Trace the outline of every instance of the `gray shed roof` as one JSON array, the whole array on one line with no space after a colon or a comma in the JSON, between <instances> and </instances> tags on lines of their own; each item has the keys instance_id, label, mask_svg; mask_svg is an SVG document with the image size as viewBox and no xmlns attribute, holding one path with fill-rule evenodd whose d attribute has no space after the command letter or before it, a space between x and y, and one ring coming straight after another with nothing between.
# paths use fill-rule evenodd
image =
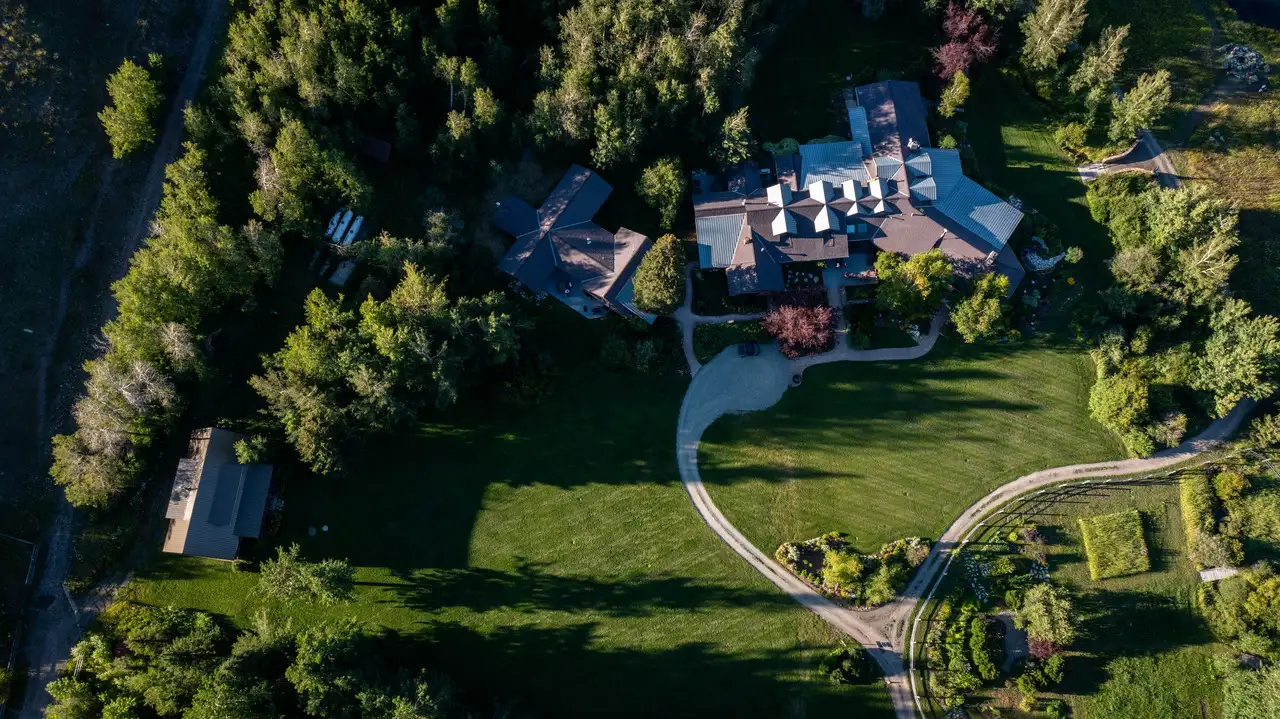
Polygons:
<instances>
[{"instance_id":1,"label":"gray shed roof","mask_svg":"<svg viewBox=\"0 0 1280 719\"><path fill-rule=\"evenodd\" d=\"M225 430L209 428L193 432L190 457L180 461L165 516L171 521L163 547L164 552L231 560L235 558L241 538L258 538L270 488L272 469L270 465L246 465L235 462L234 445L242 436Z\"/></svg>"},{"instance_id":2,"label":"gray shed roof","mask_svg":"<svg viewBox=\"0 0 1280 719\"><path fill-rule=\"evenodd\" d=\"M865 183L869 179L867 171L862 161L863 157L861 146L855 140L829 143L806 144L800 146L801 170L800 187L807 187L814 182L825 180L837 186L850 179Z\"/></svg>"},{"instance_id":3,"label":"gray shed roof","mask_svg":"<svg viewBox=\"0 0 1280 719\"><path fill-rule=\"evenodd\" d=\"M742 233L742 229L746 219L745 213L698 217L695 222L699 251L700 266L704 268L713 267L727 267L732 261L735 247Z\"/></svg>"}]
</instances>

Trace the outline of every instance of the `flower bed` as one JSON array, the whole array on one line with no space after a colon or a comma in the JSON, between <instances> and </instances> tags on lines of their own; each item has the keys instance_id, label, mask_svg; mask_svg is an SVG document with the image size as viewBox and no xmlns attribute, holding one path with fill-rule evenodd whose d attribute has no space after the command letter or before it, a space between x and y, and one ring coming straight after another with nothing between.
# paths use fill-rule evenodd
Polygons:
<instances>
[{"instance_id":1,"label":"flower bed","mask_svg":"<svg viewBox=\"0 0 1280 719\"><path fill-rule=\"evenodd\" d=\"M842 600L860 608L871 608L888 602L906 585L910 572L921 564L928 555L929 541L916 537L904 538L884 545L876 554L858 555L840 533L832 532L809 540L783 543L775 552L775 560L829 598Z\"/></svg>"}]
</instances>

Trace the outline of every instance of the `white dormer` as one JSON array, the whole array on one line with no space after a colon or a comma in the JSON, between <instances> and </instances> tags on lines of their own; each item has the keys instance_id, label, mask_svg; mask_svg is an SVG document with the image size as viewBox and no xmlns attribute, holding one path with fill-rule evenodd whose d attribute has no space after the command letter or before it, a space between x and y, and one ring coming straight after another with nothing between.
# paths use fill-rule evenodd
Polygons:
<instances>
[{"instance_id":1,"label":"white dormer","mask_svg":"<svg viewBox=\"0 0 1280 719\"><path fill-rule=\"evenodd\" d=\"M845 180L842 184L842 191L845 198L852 200L857 200L861 199L865 196L866 191L862 184L855 180Z\"/></svg>"},{"instance_id":2,"label":"white dormer","mask_svg":"<svg viewBox=\"0 0 1280 719\"><path fill-rule=\"evenodd\" d=\"M767 197L769 202L774 205L780 207L784 207L792 202L792 192L790 186L782 184L776 184L767 188Z\"/></svg>"},{"instance_id":3,"label":"white dormer","mask_svg":"<svg viewBox=\"0 0 1280 719\"><path fill-rule=\"evenodd\" d=\"M794 234L796 231L796 221L793 215L789 212L785 210L780 210L772 221L771 228L774 236L781 236L785 234Z\"/></svg>"},{"instance_id":4,"label":"white dormer","mask_svg":"<svg viewBox=\"0 0 1280 719\"><path fill-rule=\"evenodd\" d=\"M870 180L869 187L871 196L877 199L883 199L887 197L889 192L887 183L883 178L877 178Z\"/></svg>"},{"instance_id":5,"label":"white dormer","mask_svg":"<svg viewBox=\"0 0 1280 719\"><path fill-rule=\"evenodd\" d=\"M826 180L822 180L811 183L808 187L810 198L826 204L834 198L834 189L831 183Z\"/></svg>"},{"instance_id":6,"label":"white dormer","mask_svg":"<svg viewBox=\"0 0 1280 719\"><path fill-rule=\"evenodd\" d=\"M833 210L828 206L823 206L814 219L815 230L821 232L839 230L839 223Z\"/></svg>"}]
</instances>

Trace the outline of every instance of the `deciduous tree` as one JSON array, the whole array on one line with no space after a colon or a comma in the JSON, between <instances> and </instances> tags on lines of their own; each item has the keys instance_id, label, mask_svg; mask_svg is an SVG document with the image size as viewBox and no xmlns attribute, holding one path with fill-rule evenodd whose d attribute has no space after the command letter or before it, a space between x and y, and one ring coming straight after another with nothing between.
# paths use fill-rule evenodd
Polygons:
<instances>
[{"instance_id":1,"label":"deciduous tree","mask_svg":"<svg viewBox=\"0 0 1280 719\"><path fill-rule=\"evenodd\" d=\"M1074 93L1093 88L1108 88L1122 66L1127 53L1126 41L1131 27L1127 24L1122 26L1109 26L1104 28L1098 40L1086 48L1082 62L1069 79L1069 89Z\"/></svg>"},{"instance_id":2,"label":"deciduous tree","mask_svg":"<svg viewBox=\"0 0 1280 719\"><path fill-rule=\"evenodd\" d=\"M972 343L980 339L988 339L995 336L1003 320L1001 301L1008 292L1009 280L1005 275L992 273L980 276L975 283L974 291L970 296L957 303L951 314L953 324L966 343Z\"/></svg>"},{"instance_id":3,"label":"deciduous tree","mask_svg":"<svg viewBox=\"0 0 1280 719\"><path fill-rule=\"evenodd\" d=\"M294 543L287 547L277 547L277 558L264 560L260 566L260 575L257 591L266 596L286 600L302 600L326 604L335 604L352 599L354 588L354 571L345 560L329 558L314 563L301 559L299 545Z\"/></svg>"},{"instance_id":4,"label":"deciduous tree","mask_svg":"<svg viewBox=\"0 0 1280 719\"><path fill-rule=\"evenodd\" d=\"M726 116L721 126L718 142L715 152L716 159L725 167L729 167L745 160L751 156L752 144L749 122L748 107L743 107Z\"/></svg>"},{"instance_id":5,"label":"deciduous tree","mask_svg":"<svg viewBox=\"0 0 1280 719\"><path fill-rule=\"evenodd\" d=\"M98 114L111 143L114 158L119 159L155 141L153 121L163 99L158 86L147 70L126 59L114 74L109 77L107 85L113 103Z\"/></svg>"},{"instance_id":6,"label":"deciduous tree","mask_svg":"<svg viewBox=\"0 0 1280 719\"><path fill-rule=\"evenodd\" d=\"M932 51L936 63L935 72L940 79L953 79L957 73L968 73L973 66L993 58L998 46L998 32L990 26L981 14L959 2L953 2L948 5L943 23L943 31L948 41Z\"/></svg>"},{"instance_id":7,"label":"deciduous tree","mask_svg":"<svg viewBox=\"0 0 1280 719\"><path fill-rule=\"evenodd\" d=\"M1028 67L1038 70L1045 70L1054 67L1067 46L1080 32L1087 16L1086 9L1087 0L1041 0L1037 5L1035 11L1023 21L1022 27L1025 37L1023 52L1023 61Z\"/></svg>"},{"instance_id":8,"label":"deciduous tree","mask_svg":"<svg viewBox=\"0 0 1280 719\"><path fill-rule=\"evenodd\" d=\"M1030 638L1050 642L1060 648L1069 646L1074 640L1076 635L1074 608L1070 599L1062 589L1050 583L1037 583L1025 593L1022 605L1014 616L1018 627L1026 630Z\"/></svg>"},{"instance_id":9,"label":"deciduous tree","mask_svg":"<svg viewBox=\"0 0 1280 719\"><path fill-rule=\"evenodd\" d=\"M963 72L956 72L945 87L941 96L938 110L940 115L948 118L953 116L968 98L970 91L970 85L967 75Z\"/></svg>"},{"instance_id":10,"label":"deciduous tree","mask_svg":"<svg viewBox=\"0 0 1280 719\"><path fill-rule=\"evenodd\" d=\"M881 309L901 314L909 318L915 318L933 313L940 307L953 275L953 267L940 250L934 249L927 252L914 255L905 261L893 252L882 252L877 256L876 267L879 283L877 289L877 306Z\"/></svg>"},{"instance_id":11,"label":"deciduous tree","mask_svg":"<svg viewBox=\"0 0 1280 719\"><path fill-rule=\"evenodd\" d=\"M1145 73L1140 76L1136 84L1121 98L1112 100L1112 120L1108 130L1108 138L1114 142L1126 142L1134 139L1140 130L1151 127L1165 111L1171 99L1171 76L1168 70L1162 69L1153 74Z\"/></svg>"},{"instance_id":12,"label":"deciduous tree","mask_svg":"<svg viewBox=\"0 0 1280 719\"><path fill-rule=\"evenodd\" d=\"M687 182L681 170L678 158L666 157L658 160L644 169L637 184L637 191L648 204L659 213L661 227L668 230L673 226L687 187Z\"/></svg>"},{"instance_id":13,"label":"deciduous tree","mask_svg":"<svg viewBox=\"0 0 1280 719\"><path fill-rule=\"evenodd\" d=\"M832 343L834 334L834 311L829 305L811 306L792 305L788 304L769 311L762 317L762 329L779 341L779 349L785 355L792 358L826 349Z\"/></svg>"},{"instance_id":14,"label":"deciduous tree","mask_svg":"<svg viewBox=\"0 0 1280 719\"><path fill-rule=\"evenodd\" d=\"M1280 367L1280 320L1268 315L1254 316L1249 303L1238 299L1227 299L1212 316L1210 322L1212 334L1206 342L1195 383L1195 387L1214 393L1214 416L1223 417L1243 398L1263 399L1277 390L1276 377Z\"/></svg>"}]
</instances>

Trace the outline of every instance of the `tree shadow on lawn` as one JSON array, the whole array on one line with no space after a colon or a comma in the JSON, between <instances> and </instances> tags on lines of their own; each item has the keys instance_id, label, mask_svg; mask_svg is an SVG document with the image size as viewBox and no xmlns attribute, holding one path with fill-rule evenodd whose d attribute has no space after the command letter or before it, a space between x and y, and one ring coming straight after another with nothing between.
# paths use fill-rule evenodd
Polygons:
<instances>
[{"instance_id":1,"label":"tree shadow on lawn","mask_svg":"<svg viewBox=\"0 0 1280 719\"><path fill-rule=\"evenodd\" d=\"M1105 667L1110 660L1120 657L1153 655L1184 647L1209 643L1214 640L1200 616L1189 606L1177 597L1152 592L1099 590L1087 593L1077 600L1077 607L1084 618L1083 625L1085 635L1071 649L1089 653L1093 658L1076 662L1077 666L1070 673L1065 689L1078 694L1093 694L1108 677Z\"/></svg>"},{"instance_id":2,"label":"tree shadow on lawn","mask_svg":"<svg viewBox=\"0 0 1280 719\"><path fill-rule=\"evenodd\" d=\"M486 633L450 623L429 626L416 639L425 652L438 653L455 681L493 701L514 702L516 710L554 706L558 717L701 717L716 716L753 717L852 715L861 717L892 716L885 693L876 680L855 689L802 680L805 672L815 669L825 648L806 644L728 655L705 643L687 643L656 651L601 647L597 624L588 622L558 627L501 627ZM484 706L476 697L469 697L472 706Z\"/></svg>"},{"instance_id":3,"label":"tree shadow on lawn","mask_svg":"<svg viewBox=\"0 0 1280 719\"><path fill-rule=\"evenodd\" d=\"M612 617L649 617L658 612L673 610L708 610L725 608L748 607L770 611L792 611L796 606L790 597L781 593L701 583L691 577L671 576L640 576L616 580L603 580L582 576L562 576L543 572L546 563L536 564L521 560L513 572L481 568L396 570L395 574L403 582L383 584L397 595L381 601L402 605L421 612L434 612L442 609L459 607L478 612L503 609L526 613L552 612L597 612Z\"/></svg>"}]
</instances>

